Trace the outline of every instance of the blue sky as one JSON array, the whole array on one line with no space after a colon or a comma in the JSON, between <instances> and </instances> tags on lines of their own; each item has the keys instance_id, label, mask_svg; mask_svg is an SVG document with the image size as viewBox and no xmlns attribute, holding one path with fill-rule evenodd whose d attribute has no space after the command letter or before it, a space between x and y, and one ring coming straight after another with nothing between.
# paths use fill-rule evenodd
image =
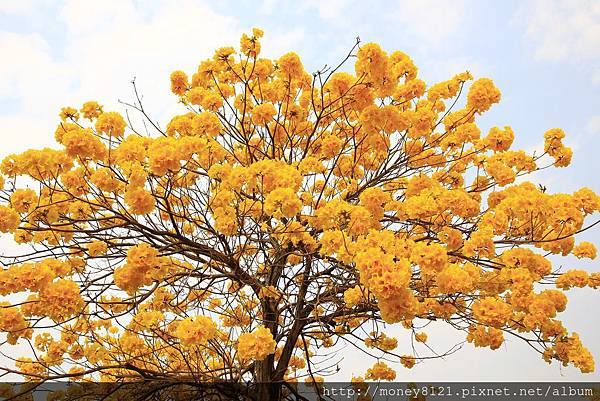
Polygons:
<instances>
[{"instance_id":1,"label":"blue sky","mask_svg":"<svg viewBox=\"0 0 600 401\"><path fill-rule=\"evenodd\" d=\"M432 1L361 1L347 0L273 1L149 1L115 0L96 1L4 0L0 2L0 130L3 155L33 147L50 146L60 107L94 99L105 105L105 109L123 110L116 100L131 100L130 80L135 76L151 113L164 124L177 109L176 100L169 92L168 74L175 69L194 71L199 61L210 56L216 47L238 44L239 36L255 26L265 29L264 54L273 58L292 49L300 54L309 72L340 61L359 35L363 42L379 42L387 51L402 50L412 57L426 82L434 84L468 68L476 77L492 77L502 92L504 99L479 121L483 130L492 126L511 125L516 133L515 148L540 149L543 131L557 126L567 131L567 144L575 149L572 166L536 175L532 181L546 184L551 192L569 192L585 185L600 193L597 156L600 140L600 1ZM573 370L546 364L515 341L509 341L500 351L475 350L467 344L460 354L419 366L409 372L403 370L398 379L565 380L599 380L598 374L582 377ZM600 365L600 318L589 315L590 305L598 305L600 294L584 290L572 294L570 308L563 315L572 330L579 331ZM365 369L358 356L348 355L344 375ZM442 328L434 328L440 349L453 341L453 334ZM581 237L587 240L598 239L598 230ZM593 263L584 268L600 271ZM481 367L473 371L473 360Z\"/></svg>"}]
</instances>

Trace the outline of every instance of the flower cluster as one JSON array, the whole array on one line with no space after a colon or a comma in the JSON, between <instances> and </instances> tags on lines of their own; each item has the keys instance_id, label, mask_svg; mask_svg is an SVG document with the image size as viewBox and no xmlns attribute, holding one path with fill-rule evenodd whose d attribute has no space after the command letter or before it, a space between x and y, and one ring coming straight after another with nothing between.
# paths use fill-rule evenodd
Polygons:
<instances>
[{"instance_id":1,"label":"flower cluster","mask_svg":"<svg viewBox=\"0 0 600 401\"><path fill-rule=\"evenodd\" d=\"M114 282L120 288L130 293L134 293L138 289L143 286L148 285L155 279L159 277L163 269L161 269L167 262L166 258L158 256L158 251L146 243L142 243L129 249L127 256L127 263L119 267L114 270Z\"/></svg>"},{"instance_id":2,"label":"flower cluster","mask_svg":"<svg viewBox=\"0 0 600 401\"><path fill-rule=\"evenodd\" d=\"M276 343L270 330L263 326L259 326L251 332L247 333L242 333L237 340L237 347L238 357L242 360L254 360L259 361L274 353L276 348Z\"/></svg>"},{"instance_id":3,"label":"flower cluster","mask_svg":"<svg viewBox=\"0 0 600 401\"><path fill-rule=\"evenodd\" d=\"M217 326L211 318L206 316L197 316L188 318L177 323L175 334L184 346L205 345L209 341L216 337L217 333Z\"/></svg>"},{"instance_id":4,"label":"flower cluster","mask_svg":"<svg viewBox=\"0 0 600 401\"><path fill-rule=\"evenodd\" d=\"M382 380L393 381L396 377L396 372L386 364L383 362L377 362L370 368L367 371L365 378L371 380L378 380L376 381Z\"/></svg>"}]
</instances>

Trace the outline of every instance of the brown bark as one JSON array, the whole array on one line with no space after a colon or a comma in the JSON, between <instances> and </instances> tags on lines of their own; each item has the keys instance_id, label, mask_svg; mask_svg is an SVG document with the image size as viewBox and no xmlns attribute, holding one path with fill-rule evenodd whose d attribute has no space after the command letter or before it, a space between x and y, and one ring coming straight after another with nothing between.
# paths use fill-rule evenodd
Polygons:
<instances>
[{"instance_id":1,"label":"brown bark","mask_svg":"<svg viewBox=\"0 0 600 401\"><path fill-rule=\"evenodd\" d=\"M255 373L257 390L256 397L256 401L278 401L281 397L281 382L273 381L274 365L274 355L270 355L262 361L257 361L255 365Z\"/></svg>"}]
</instances>

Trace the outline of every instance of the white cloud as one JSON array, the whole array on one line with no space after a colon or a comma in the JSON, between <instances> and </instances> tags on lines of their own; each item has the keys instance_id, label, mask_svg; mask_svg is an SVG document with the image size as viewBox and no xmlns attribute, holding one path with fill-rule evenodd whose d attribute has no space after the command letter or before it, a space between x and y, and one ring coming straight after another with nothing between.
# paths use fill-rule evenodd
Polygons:
<instances>
[{"instance_id":1,"label":"white cloud","mask_svg":"<svg viewBox=\"0 0 600 401\"><path fill-rule=\"evenodd\" d=\"M0 47L4 59L0 66L0 100L14 105L0 112L0 135L3 141L3 153L24 151L28 147L52 146L54 129L58 121L57 114L62 106L80 106L83 102L93 99L105 105L105 109L124 111L117 99L132 100L131 79L136 76L146 104L156 119L164 119L166 112L175 108L178 101L169 91L169 73L177 68L193 73L201 60L212 55L213 50L221 46L237 44L242 30L235 19L215 13L204 3L185 0L164 3L149 12L145 4L130 0L119 0L89 3L69 0L59 5L57 21L65 23L67 34L64 42L48 44L49 40L38 34L0 32Z\"/></svg>"},{"instance_id":2,"label":"white cloud","mask_svg":"<svg viewBox=\"0 0 600 401\"><path fill-rule=\"evenodd\" d=\"M50 0L4 0L0 2L0 13L11 15L25 15L29 13L36 8L45 5L49 4Z\"/></svg>"},{"instance_id":3,"label":"white cloud","mask_svg":"<svg viewBox=\"0 0 600 401\"><path fill-rule=\"evenodd\" d=\"M0 32L0 46L4 59L0 66L0 96L2 100L14 104L8 114L0 115L0 135L3 146L3 153L21 152L26 145L33 144L38 147L51 145L53 141L52 134L61 100L65 100L66 95L74 83L72 66L66 63L53 60L50 54L50 48L47 42L38 34L28 34L22 35L6 32Z\"/></svg>"},{"instance_id":4,"label":"white cloud","mask_svg":"<svg viewBox=\"0 0 600 401\"><path fill-rule=\"evenodd\" d=\"M304 44L302 42L306 35L304 29L300 27L294 29L290 29L286 31L278 32L274 32L268 31L266 32L261 44L261 54L266 57L273 58L278 58L285 53L292 51L300 51L300 47Z\"/></svg>"},{"instance_id":5,"label":"white cloud","mask_svg":"<svg viewBox=\"0 0 600 401\"><path fill-rule=\"evenodd\" d=\"M100 6L99 11L113 22L107 27L100 26L97 30L81 35L86 29L87 19L93 19L87 9L77 6L78 1L73 1L73 9L68 2L63 9L69 11L62 14L68 26L72 29L71 42L67 44L67 57L74 63L81 82L78 92L82 95L95 96L98 100L124 96L130 94L129 82L135 76L144 87L146 97L156 102L175 99L168 97L169 73L177 68L192 73L203 58L209 57L216 48L237 43L241 30L236 21L232 18L214 13L206 4L184 0L166 3L145 19L141 17L143 4L120 0L105 6Z\"/></svg>"},{"instance_id":6,"label":"white cloud","mask_svg":"<svg viewBox=\"0 0 600 401\"><path fill-rule=\"evenodd\" d=\"M270 14L274 11L275 1L276 0L263 0L261 5L259 8L259 12L263 14Z\"/></svg>"},{"instance_id":7,"label":"white cloud","mask_svg":"<svg viewBox=\"0 0 600 401\"><path fill-rule=\"evenodd\" d=\"M0 32L0 47L5 58L0 65L0 96L13 96L17 95L27 102L45 92L44 88L37 90L40 79L46 79L50 76L54 77L53 82L46 82L46 85L52 85L59 81L63 83L67 80L65 73L66 66L53 61L49 54L50 47L43 37L38 34L27 34L23 35L7 32Z\"/></svg>"},{"instance_id":8,"label":"white cloud","mask_svg":"<svg viewBox=\"0 0 600 401\"><path fill-rule=\"evenodd\" d=\"M431 60L426 58L420 70L420 76L427 82L432 84L439 81L446 80L461 72L468 71L473 75L475 79L482 77L489 77L495 75L493 66L472 57L453 57L451 58L438 58Z\"/></svg>"},{"instance_id":9,"label":"white cloud","mask_svg":"<svg viewBox=\"0 0 600 401\"><path fill-rule=\"evenodd\" d=\"M201 60L211 56L214 50L222 46L237 45L242 31L249 30L251 26L241 26L234 18L216 13L204 2L185 0L160 3L155 7L132 0L110 0L92 3L75 0L66 0L56 10L58 21L64 23L67 34L64 42L49 44L46 39L38 34L23 34L0 32L0 49L5 57L0 66L0 100L13 102L15 107L0 113L0 134L3 140L4 152L17 152L33 146L49 146L53 144L53 133L58 120L57 114L62 106L78 107L87 100L96 100L105 106L105 110L125 110L118 100L133 101L131 80L135 77L146 107L153 118L162 122L178 110L177 99L170 93L169 75L173 70L180 69L192 74ZM267 33L263 45L266 55L277 57L295 44L303 43L304 31L299 28L278 33ZM22 136L23 130L27 130L27 136Z\"/></svg>"},{"instance_id":10,"label":"white cloud","mask_svg":"<svg viewBox=\"0 0 600 401\"><path fill-rule=\"evenodd\" d=\"M343 20L342 16L346 14L344 11L348 9L352 0L330 0L326 1L320 0L306 0L303 4L305 8L312 8L316 10L320 18L325 19L323 20L338 21Z\"/></svg>"},{"instance_id":11,"label":"white cloud","mask_svg":"<svg viewBox=\"0 0 600 401\"><path fill-rule=\"evenodd\" d=\"M592 0L568 0L552 1L532 0L521 7L515 16L516 20L525 22L526 26L525 36L535 47L535 57L540 60L562 61L570 59L581 60L588 59L595 60L600 59L600 3Z\"/></svg>"},{"instance_id":12,"label":"white cloud","mask_svg":"<svg viewBox=\"0 0 600 401\"><path fill-rule=\"evenodd\" d=\"M397 11L393 14L393 18L397 20L399 26L403 28L408 32L417 36L419 39L432 46L438 46L442 43L448 41L448 36L456 32L464 20L466 14L468 4L467 0L458 0L450 2L435 0L423 0L419 1L403 0L399 0L397 4Z\"/></svg>"},{"instance_id":13,"label":"white cloud","mask_svg":"<svg viewBox=\"0 0 600 401\"><path fill-rule=\"evenodd\" d=\"M593 72L592 79L592 83L595 84L600 84L600 68L598 68Z\"/></svg>"},{"instance_id":14,"label":"white cloud","mask_svg":"<svg viewBox=\"0 0 600 401\"><path fill-rule=\"evenodd\" d=\"M600 134L600 115L596 115L591 118L586 125L585 129L585 133L588 135L594 136Z\"/></svg>"},{"instance_id":15,"label":"white cloud","mask_svg":"<svg viewBox=\"0 0 600 401\"><path fill-rule=\"evenodd\" d=\"M128 1L114 0L107 0L90 2L67 0L61 9L60 14L61 19L67 24L67 28L74 34L91 33L113 28L118 25L128 21L134 25L139 19L135 12L135 8L132 2Z\"/></svg>"}]
</instances>

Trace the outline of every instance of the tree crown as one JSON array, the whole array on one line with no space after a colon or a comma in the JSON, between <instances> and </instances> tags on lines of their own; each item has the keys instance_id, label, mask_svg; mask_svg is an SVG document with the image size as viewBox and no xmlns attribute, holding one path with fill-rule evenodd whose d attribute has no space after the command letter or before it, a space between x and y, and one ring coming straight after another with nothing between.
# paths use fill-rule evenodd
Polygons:
<instances>
[{"instance_id":1,"label":"tree crown","mask_svg":"<svg viewBox=\"0 0 600 401\"><path fill-rule=\"evenodd\" d=\"M566 167L573 152L563 144L564 132L556 127L544 133L544 153L532 154L510 148L516 133L509 127L494 127L483 135L475 120L501 99L500 91L489 78L474 79L468 71L428 87L418 76L414 62L403 52L386 53L376 43L356 44L341 64L309 75L294 52L273 60L260 57L262 30L242 37L239 50L229 47L218 49L190 78L182 70L171 73L171 89L188 112L173 117L164 129L149 117L137 93L125 117L90 100L79 109L63 107L55 137L61 149L30 150L3 159L0 231L13 234L16 243L31 245L33 251L1 257L6 269L0 271L0 295L9 296L0 309L0 331L7 333L7 343L31 342L34 355L16 359L15 368L5 368L32 380L66 378L113 381L164 377L186 380L244 382L318 380L332 370L327 361L319 364L319 352L345 341L382 358L356 380L393 380L396 375L389 362L395 360L408 368L431 357L416 345L412 354L396 354L397 340L386 334L386 324L401 323L419 344L427 342L426 322L442 321L465 333L466 340L478 347L499 348L507 334L526 340L548 362L555 360L591 373L594 359L575 333L570 333L556 317L567 305L566 289L600 285L600 276L580 270L556 271L549 255L596 258L595 246L585 241L575 245L575 235L586 229L585 219L600 209L600 197L586 187L572 194L554 193L519 178L546 167ZM131 124L129 110L147 119L143 131ZM342 71L354 59L354 73Z\"/></svg>"}]
</instances>

